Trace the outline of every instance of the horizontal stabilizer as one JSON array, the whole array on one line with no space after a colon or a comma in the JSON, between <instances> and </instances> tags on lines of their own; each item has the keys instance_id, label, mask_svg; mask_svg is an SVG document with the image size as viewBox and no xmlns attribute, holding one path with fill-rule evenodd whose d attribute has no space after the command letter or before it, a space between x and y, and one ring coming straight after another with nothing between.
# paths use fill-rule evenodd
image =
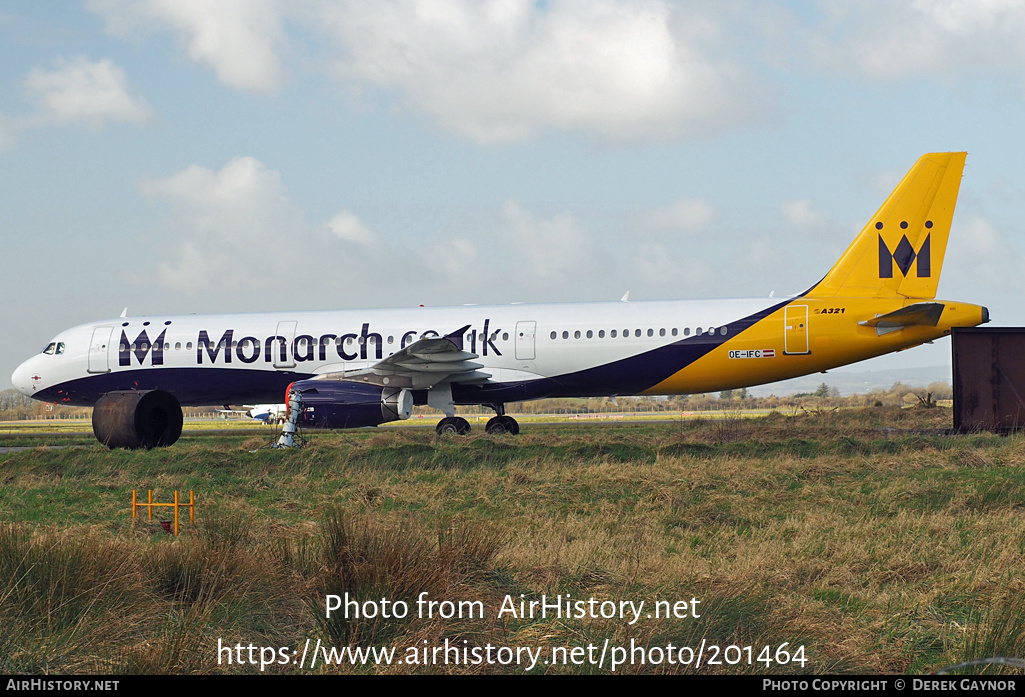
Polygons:
<instances>
[{"instance_id":1,"label":"horizontal stabilizer","mask_svg":"<svg viewBox=\"0 0 1025 697\"><path fill-rule=\"evenodd\" d=\"M907 326L937 326L944 309L944 303L916 303L886 314L878 316L872 319L859 322L860 326L874 327L880 335L901 329Z\"/></svg>"}]
</instances>

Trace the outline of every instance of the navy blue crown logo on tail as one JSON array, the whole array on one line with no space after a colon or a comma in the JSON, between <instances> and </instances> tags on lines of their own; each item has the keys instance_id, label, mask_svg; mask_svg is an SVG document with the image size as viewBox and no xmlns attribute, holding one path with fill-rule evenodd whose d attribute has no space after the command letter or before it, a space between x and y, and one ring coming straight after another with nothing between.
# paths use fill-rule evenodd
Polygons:
<instances>
[{"instance_id":1,"label":"navy blue crown logo on tail","mask_svg":"<svg viewBox=\"0 0 1025 697\"><path fill-rule=\"evenodd\" d=\"M879 239L879 278L893 278L893 266L894 262L905 277L917 258L916 273L917 277L922 278L931 277L930 235L926 237L917 253L905 234L903 235L895 250L891 252L880 234Z\"/></svg>"}]
</instances>

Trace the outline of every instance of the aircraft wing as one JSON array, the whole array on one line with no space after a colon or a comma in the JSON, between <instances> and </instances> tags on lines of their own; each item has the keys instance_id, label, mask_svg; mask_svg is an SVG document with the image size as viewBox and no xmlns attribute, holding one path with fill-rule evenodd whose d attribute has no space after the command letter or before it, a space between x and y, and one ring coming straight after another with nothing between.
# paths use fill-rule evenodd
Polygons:
<instances>
[{"instance_id":1,"label":"aircraft wing","mask_svg":"<svg viewBox=\"0 0 1025 697\"><path fill-rule=\"evenodd\" d=\"M318 376L314 379L342 380L372 384L394 388L427 389L444 382L478 384L486 383L492 375L478 371L482 365L473 361L480 356L463 349L463 337L471 325L467 325L443 337L422 338L388 357L365 369L342 371Z\"/></svg>"},{"instance_id":2,"label":"aircraft wing","mask_svg":"<svg viewBox=\"0 0 1025 697\"><path fill-rule=\"evenodd\" d=\"M944 309L943 303L916 303L886 314L878 316L872 319L859 322L862 326L874 327L880 335L914 325L936 327Z\"/></svg>"}]
</instances>

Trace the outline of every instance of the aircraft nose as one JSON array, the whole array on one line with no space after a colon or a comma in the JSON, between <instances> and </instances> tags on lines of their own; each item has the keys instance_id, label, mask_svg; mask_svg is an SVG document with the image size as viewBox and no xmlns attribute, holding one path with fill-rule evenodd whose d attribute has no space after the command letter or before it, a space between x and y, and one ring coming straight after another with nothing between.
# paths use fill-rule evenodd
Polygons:
<instances>
[{"instance_id":1,"label":"aircraft nose","mask_svg":"<svg viewBox=\"0 0 1025 697\"><path fill-rule=\"evenodd\" d=\"M31 377L33 373L30 365L31 359L22 363L12 374L11 381L14 387L22 394L29 397L33 396L34 392L34 386Z\"/></svg>"}]
</instances>

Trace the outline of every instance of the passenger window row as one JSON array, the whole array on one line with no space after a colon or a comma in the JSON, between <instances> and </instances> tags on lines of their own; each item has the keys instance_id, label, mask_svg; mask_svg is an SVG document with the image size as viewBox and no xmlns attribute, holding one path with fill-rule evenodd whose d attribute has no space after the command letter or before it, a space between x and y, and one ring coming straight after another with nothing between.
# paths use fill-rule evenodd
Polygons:
<instances>
[{"instance_id":1,"label":"passenger window row","mask_svg":"<svg viewBox=\"0 0 1025 697\"><path fill-rule=\"evenodd\" d=\"M617 338L642 337L654 337L656 333L660 337L672 336L677 338L681 333L679 329L674 327L670 329L661 328L657 330L653 328L641 329L624 329L621 333L616 329L609 330L606 334L606 330L588 330L584 331L576 330L572 332L565 330L561 332L551 331L550 336L551 340L564 339L580 339L584 338L591 339L595 338L602 339L607 337L613 339ZM694 336L705 334L710 336L718 332L722 336L726 336L728 332L726 325L718 328L712 327L705 329L701 327L696 327L693 332ZM691 336L692 330L688 327L681 330L684 337Z\"/></svg>"}]
</instances>

